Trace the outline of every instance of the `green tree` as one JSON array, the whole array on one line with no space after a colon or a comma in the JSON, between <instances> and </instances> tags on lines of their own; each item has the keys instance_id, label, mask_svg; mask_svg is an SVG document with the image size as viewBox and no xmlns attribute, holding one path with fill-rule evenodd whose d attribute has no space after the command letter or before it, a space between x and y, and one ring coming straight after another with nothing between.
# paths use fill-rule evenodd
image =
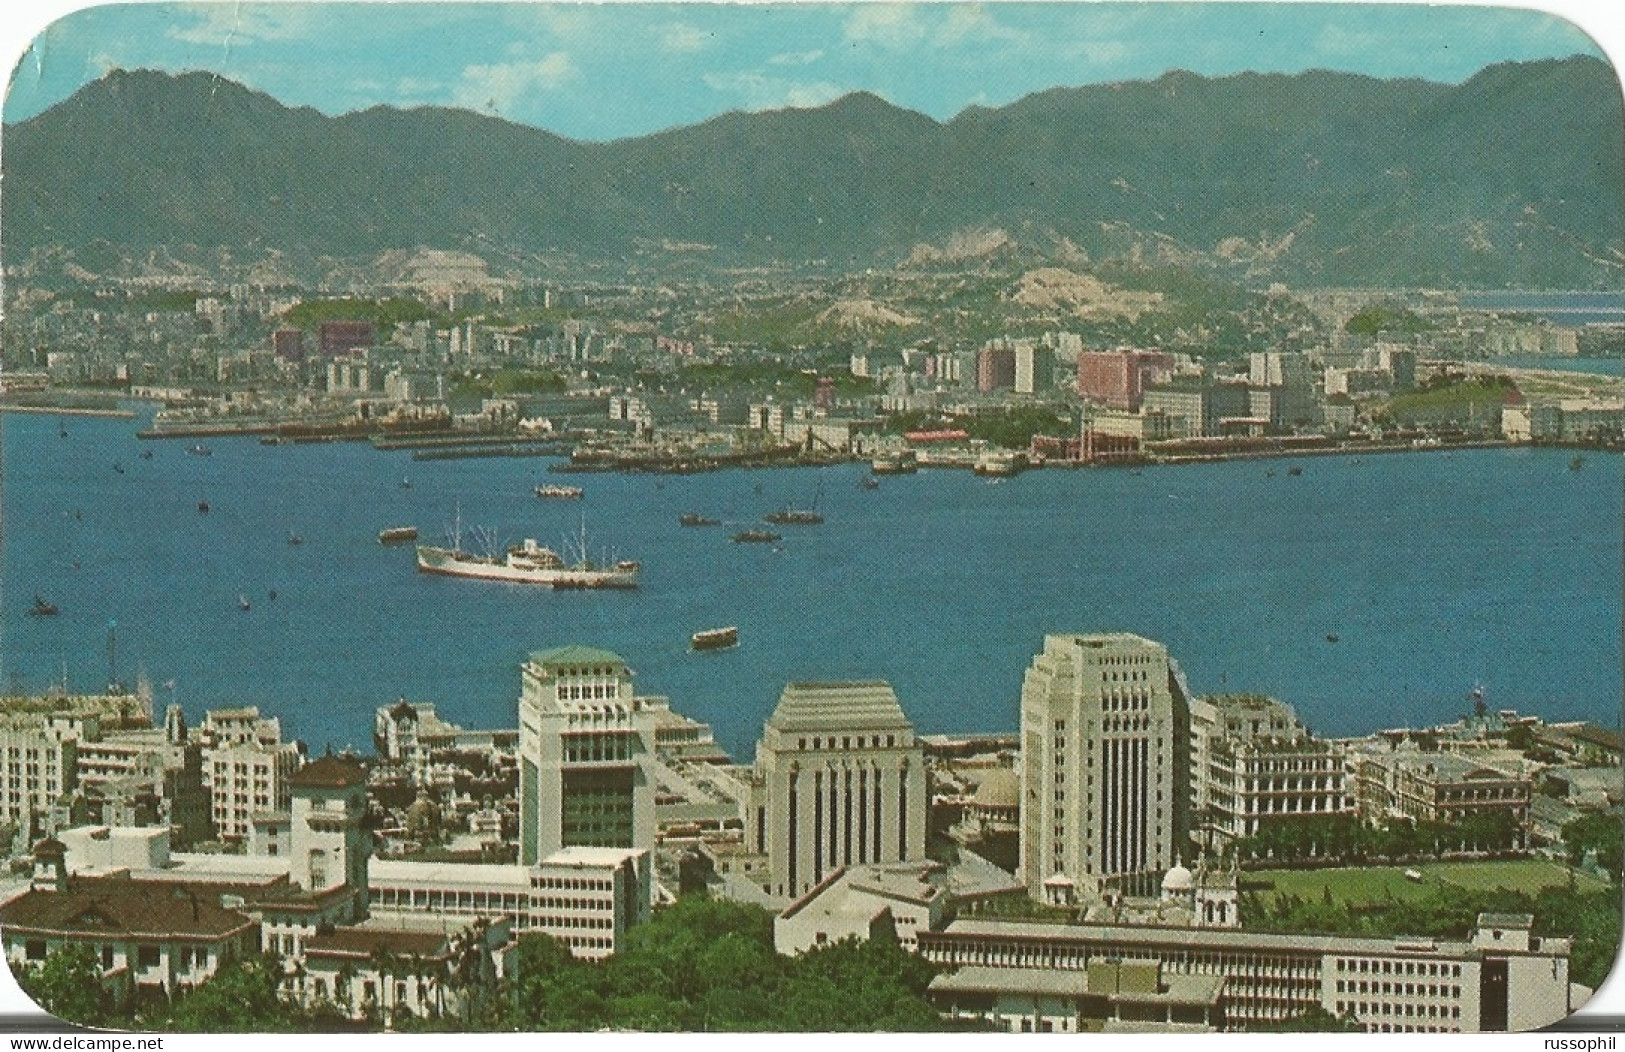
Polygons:
<instances>
[{"instance_id":1,"label":"green tree","mask_svg":"<svg viewBox=\"0 0 1625 1052\"><path fill-rule=\"evenodd\" d=\"M42 964L22 970L18 977L21 987L40 1008L65 1021L90 1026L106 1026L113 1014L113 999L103 985L101 969L94 950L87 945L71 945L50 954Z\"/></svg>"},{"instance_id":2,"label":"green tree","mask_svg":"<svg viewBox=\"0 0 1625 1052\"><path fill-rule=\"evenodd\" d=\"M274 954L226 962L213 976L190 992L177 997L160 1029L179 1032L283 1032L309 1029L309 1018L301 1007L284 1000L280 991L283 965Z\"/></svg>"},{"instance_id":3,"label":"green tree","mask_svg":"<svg viewBox=\"0 0 1625 1052\"><path fill-rule=\"evenodd\" d=\"M1563 826L1562 837L1570 864L1578 866L1589 852L1594 852L1598 866L1606 871L1616 884L1621 880L1622 864L1622 835L1625 831L1619 815L1614 813L1591 813L1572 820Z\"/></svg>"}]
</instances>

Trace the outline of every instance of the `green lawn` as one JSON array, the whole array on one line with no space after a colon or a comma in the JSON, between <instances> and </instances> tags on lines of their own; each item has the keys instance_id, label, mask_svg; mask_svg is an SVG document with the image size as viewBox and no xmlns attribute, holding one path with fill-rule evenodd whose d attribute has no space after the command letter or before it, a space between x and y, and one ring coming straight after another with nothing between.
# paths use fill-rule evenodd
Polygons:
<instances>
[{"instance_id":1,"label":"green lawn","mask_svg":"<svg viewBox=\"0 0 1625 1052\"><path fill-rule=\"evenodd\" d=\"M1304 900L1318 900L1327 887L1335 900L1357 905L1391 899L1401 901L1418 899L1431 885L1448 884L1471 890L1510 889L1533 893L1550 886L1566 886L1569 871L1561 864L1544 860L1510 860L1479 862L1448 862L1410 866L1386 866L1321 870L1265 870L1242 874L1243 887L1268 896L1291 892ZM1600 890L1606 885L1591 875L1575 873L1575 886L1580 891ZM1420 882L1406 879L1404 873L1409 867L1423 874Z\"/></svg>"}]
</instances>

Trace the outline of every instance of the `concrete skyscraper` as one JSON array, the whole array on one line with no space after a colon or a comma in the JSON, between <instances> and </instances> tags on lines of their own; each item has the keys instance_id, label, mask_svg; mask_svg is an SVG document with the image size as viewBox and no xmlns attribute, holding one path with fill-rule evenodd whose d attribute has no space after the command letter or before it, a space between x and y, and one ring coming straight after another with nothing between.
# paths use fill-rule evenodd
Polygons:
<instances>
[{"instance_id":1,"label":"concrete skyscraper","mask_svg":"<svg viewBox=\"0 0 1625 1052\"><path fill-rule=\"evenodd\" d=\"M656 714L634 695L631 671L618 655L582 645L535 653L522 666L522 691L519 704L520 736L520 863L531 866L567 846L653 848L655 831L653 761Z\"/></svg>"},{"instance_id":2,"label":"concrete skyscraper","mask_svg":"<svg viewBox=\"0 0 1625 1052\"><path fill-rule=\"evenodd\" d=\"M783 898L798 898L842 866L924 860L928 801L923 749L890 686L883 682L789 684L784 690L759 743L746 840L768 857L770 895Z\"/></svg>"},{"instance_id":3,"label":"concrete skyscraper","mask_svg":"<svg viewBox=\"0 0 1625 1052\"><path fill-rule=\"evenodd\" d=\"M1147 894L1185 849L1188 826L1189 693L1179 669L1161 644L1130 634L1072 635L1049 635L1025 676L1022 695L1021 875L1034 897L1065 897L1070 889L1091 889L1106 879L1123 892Z\"/></svg>"}]
</instances>

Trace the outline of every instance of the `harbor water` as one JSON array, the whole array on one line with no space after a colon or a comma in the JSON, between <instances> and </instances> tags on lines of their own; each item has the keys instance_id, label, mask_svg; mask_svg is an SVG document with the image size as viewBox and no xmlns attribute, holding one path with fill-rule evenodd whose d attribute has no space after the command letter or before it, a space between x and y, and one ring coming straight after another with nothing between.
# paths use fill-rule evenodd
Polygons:
<instances>
[{"instance_id":1,"label":"harbor water","mask_svg":"<svg viewBox=\"0 0 1625 1052\"><path fill-rule=\"evenodd\" d=\"M1260 692L1287 700L1316 732L1337 736L1457 718L1480 686L1489 706L1618 725L1621 703L1622 461L1616 456L1548 450L1467 450L1106 470L1040 471L995 481L948 469L886 478L868 490L863 465L681 476L582 475L583 499L540 500L533 491L551 460L515 458L426 461L356 443L264 446L252 438L208 439L209 456L189 452L189 442L136 440L137 421L3 414L3 574L0 579L0 675L10 690L95 689L145 673L159 708L177 701L194 724L207 708L254 703L312 746L369 748L374 709L402 697L434 703L445 718L476 728L515 726L519 663L529 651L578 642L618 651L635 670L640 693L669 695L678 711L712 723L722 744L743 761L786 681L887 679L922 732L1014 731L1023 674L1047 632L1131 631L1166 643L1197 693ZM534 538L557 548L585 527L593 553L642 561L641 587L626 593L569 592L417 574L411 546L380 546L380 529L413 524L435 544L460 515L464 547ZM816 503L823 525L778 527L779 545L730 542L769 511ZM692 653L692 633L737 625L737 649ZM678 525L687 511L723 520L713 528ZM60 608L53 618L29 614L36 594Z\"/></svg>"}]
</instances>

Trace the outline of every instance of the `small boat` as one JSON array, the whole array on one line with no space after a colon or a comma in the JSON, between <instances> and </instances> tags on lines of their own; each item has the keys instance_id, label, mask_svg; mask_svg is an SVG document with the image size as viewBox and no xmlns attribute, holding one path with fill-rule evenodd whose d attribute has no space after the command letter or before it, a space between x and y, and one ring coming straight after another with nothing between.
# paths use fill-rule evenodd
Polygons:
<instances>
[{"instance_id":1,"label":"small boat","mask_svg":"<svg viewBox=\"0 0 1625 1052\"><path fill-rule=\"evenodd\" d=\"M1334 633L1328 633L1325 638L1328 643L1336 643L1340 640L1338 634Z\"/></svg>"},{"instance_id":2,"label":"small boat","mask_svg":"<svg viewBox=\"0 0 1625 1052\"><path fill-rule=\"evenodd\" d=\"M212 451L208 446L201 444L195 444L187 449L188 454L200 456L208 456L212 455Z\"/></svg>"},{"instance_id":3,"label":"small boat","mask_svg":"<svg viewBox=\"0 0 1625 1052\"><path fill-rule=\"evenodd\" d=\"M871 462L871 473L875 475L898 474L914 474L918 469L918 461L916 452L910 449L898 451L882 453L874 457Z\"/></svg>"},{"instance_id":4,"label":"small boat","mask_svg":"<svg viewBox=\"0 0 1625 1052\"><path fill-rule=\"evenodd\" d=\"M403 478L399 484L399 488L407 490L412 489L412 484L409 479Z\"/></svg>"},{"instance_id":5,"label":"small boat","mask_svg":"<svg viewBox=\"0 0 1625 1052\"><path fill-rule=\"evenodd\" d=\"M782 540L782 535L768 531L751 529L735 533L732 537L732 541L736 543L773 543Z\"/></svg>"},{"instance_id":6,"label":"small boat","mask_svg":"<svg viewBox=\"0 0 1625 1052\"><path fill-rule=\"evenodd\" d=\"M1583 466L1583 458L1577 455L1569 461L1569 470L1574 471L1580 470Z\"/></svg>"},{"instance_id":7,"label":"small boat","mask_svg":"<svg viewBox=\"0 0 1625 1052\"><path fill-rule=\"evenodd\" d=\"M1288 475L1294 477L1301 476L1304 470L1299 466L1293 466L1288 469Z\"/></svg>"},{"instance_id":8,"label":"small boat","mask_svg":"<svg viewBox=\"0 0 1625 1052\"><path fill-rule=\"evenodd\" d=\"M381 544L389 545L405 543L415 541L418 536L418 529L414 526L403 526L383 529L380 533L378 539Z\"/></svg>"},{"instance_id":9,"label":"small boat","mask_svg":"<svg viewBox=\"0 0 1625 1052\"><path fill-rule=\"evenodd\" d=\"M246 612L251 609L251 605L244 595L240 594L238 598L238 605L240 610Z\"/></svg>"},{"instance_id":10,"label":"small boat","mask_svg":"<svg viewBox=\"0 0 1625 1052\"><path fill-rule=\"evenodd\" d=\"M821 524L825 521L822 515L812 510L786 509L770 513L764 516L764 521L776 525L812 525Z\"/></svg>"},{"instance_id":11,"label":"small boat","mask_svg":"<svg viewBox=\"0 0 1625 1052\"><path fill-rule=\"evenodd\" d=\"M1266 478L1274 478L1276 473L1273 469L1268 469L1266 472Z\"/></svg>"},{"instance_id":12,"label":"small boat","mask_svg":"<svg viewBox=\"0 0 1625 1052\"><path fill-rule=\"evenodd\" d=\"M879 488L880 484L879 479L872 474L861 476L860 483L861 488L865 490L874 490Z\"/></svg>"},{"instance_id":13,"label":"small boat","mask_svg":"<svg viewBox=\"0 0 1625 1052\"><path fill-rule=\"evenodd\" d=\"M729 627L707 630L694 633L691 638L691 649L698 651L705 651L731 648L738 645L738 627Z\"/></svg>"},{"instance_id":14,"label":"small boat","mask_svg":"<svg viewBox=\"0 0 1625 1052\"><path fill-rule=\"evenodd\" d=\"M210 510L210 505L206 500L204 501L200 501L197 506L197 511L201 514L208 514Z\"/></svg>"},{"instance_id":15,"label":"small boat","mask_svg":"<svg viewBox=\"0 0 1625 1052\"><path fill-rule=\"evenodd\" d=\"M720 525L720 520L695 513L685 513L679 517L679 525L686 527L699 527Z\"/></svg>"},{"instance_id":16,"label":"small boat","mask_svg":"<svg viewBox=\"0 0 1625 1052\"><path fill-rule=\"evenodd\" d=\"M68 431L65 426L59 420L59 437L64 438L68 437Z\"/></svg>"},{"instance_id":17,"label":"small boat","mask_svg":"<svg viewBox=\"0 0 1625 1052\"><path fill-rule=\"evenodd\" d=\"M140 455L140 459L148 460L153 459L153 452L150 450L143 450Z\"/></svg>"},{"instance_id":18,"label":"small boat","mask_svg":"<svg viewBox=\"0 0 1625 1052\"><path fill-rule=\"evenodd\" d=\"M1002 478L1020 474L1029 466L1026 454L1018 451L1000 451L986 451L978 456L972 466L974 475Z\"/></svg>"},{"instance_id":19,"label":"small boat","mask_svg":"<svg viewBox=\"0 0 1625 1052\"><path fill-rule=\"evenodd\" d=\"M287 538L287 543L291 546L298 546L302 544L303 540L301 536L290 531Z\"/></svg>"},{"instance_id":20,"label":"small boat","mask_svg":"<svg viewBox=\"0 0 1625 1052\"><path fill-rule=\"evenodd\" d=\"M537 497L551 499L580 499L584 494L584 490L580 487L556 485L536 485L534 492Z\"/></svg>"},{"instance_id":21,"label":"small boat","mask_svg":"<svg viewBox=\"0 0 1625 1052\"><path fill-rule=\"evenodd\" d=\"M58 615L59 610L56 605L47 601L36 592L32 606L29 612L30 616L41 617L49 617Z\"/></svg>"}]
</instances>

